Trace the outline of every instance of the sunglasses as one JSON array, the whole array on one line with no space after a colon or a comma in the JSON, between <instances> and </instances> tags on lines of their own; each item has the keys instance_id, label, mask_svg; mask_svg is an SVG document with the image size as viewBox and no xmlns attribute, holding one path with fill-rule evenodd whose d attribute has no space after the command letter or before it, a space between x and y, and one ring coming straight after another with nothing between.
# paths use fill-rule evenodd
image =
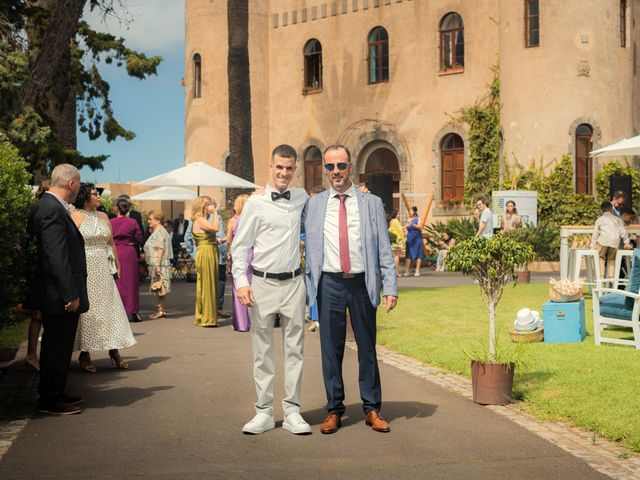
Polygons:
<instances>
[{"instance_id":1,"label":"sunglasses","mask_svg":"<svg viewBox=\"0 0 640 480\"><path fill-rule=\"evenodd\" d=\"M324 164L324 168L325 168L327 172L332 172L336 167L340 170L345 170L349 167L349 163L344 162L340 162L336 164L332 163L328 163Z\"/></svg>"}]
</instances>

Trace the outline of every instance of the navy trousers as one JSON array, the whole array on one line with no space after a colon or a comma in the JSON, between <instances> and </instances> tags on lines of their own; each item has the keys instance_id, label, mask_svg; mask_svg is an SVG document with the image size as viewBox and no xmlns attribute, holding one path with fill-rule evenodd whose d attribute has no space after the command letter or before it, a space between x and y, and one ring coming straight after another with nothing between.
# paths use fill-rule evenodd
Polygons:
<instances>
[{"instance_id":1,"label":"navy trousers","mask_svg":"<svg viewBox=\"0 0 640 480\"><path fill-rule=\"evenodd\" d=\"M226 279L227 277L226 272L227 264L219 264L218 275L217 303L217 310L223 310L224 298L225 289L226 283Z\"/></svg>"},{"instance_id":2,"label":"navy trousers","mask_svg":"<svg viewBox=\"0 0 640 480\"><path fill-rule=\"evenodd\" d=\"M380 411L381 405L381 386L375 346L376 342L376 310L371 303L366 288L364 274L359 274L354 278L347 279L341 278L341 274L325 273L320 277L317 300L318 302L323 374L327 400L326 410L343 415L345 411L344 401L345 397L342 370L346 332L346 313L348 309L355 338L358 348L359 374L359 388L365 414L373 410Z\"/></svg>"}]
</instances>

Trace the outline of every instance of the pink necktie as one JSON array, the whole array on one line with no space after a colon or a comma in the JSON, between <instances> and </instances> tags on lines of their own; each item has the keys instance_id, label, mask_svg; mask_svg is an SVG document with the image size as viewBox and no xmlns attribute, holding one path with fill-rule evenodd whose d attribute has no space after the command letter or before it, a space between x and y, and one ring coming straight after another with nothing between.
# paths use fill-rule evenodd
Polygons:
<instances>
[{"instance_id":1,"label":"pink necktie","mask_svg":"<svg viewBox=\"0 0 640 480\"><path fill-rule=\"evenodd\" d=\"M339 217L339 237L340 259L341 270L345 273L349 273L351 269L349 253L349 244L347 222L347 211L345 202L349 195L341 194L336 196L338 197L340 202Z\"/></svg>"}]
</instances>

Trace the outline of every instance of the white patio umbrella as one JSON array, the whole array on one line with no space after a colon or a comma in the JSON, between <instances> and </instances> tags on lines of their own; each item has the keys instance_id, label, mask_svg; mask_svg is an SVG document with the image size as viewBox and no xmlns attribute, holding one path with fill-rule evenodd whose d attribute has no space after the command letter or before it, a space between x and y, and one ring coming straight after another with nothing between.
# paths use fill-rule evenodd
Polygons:
<instances>
[{"instance_id":1,"label":"white patio umbrella","mask_svg":"<svg viewBox=\"0 0 640 480\"><path fill-rule=\"evenodd\" d=\"M196 192L183 187L172 187L162 187L145 192L132 196L132 200L173 200L182 201L195 199L197 196Z\"/></svg>"},{"instance_id":2,"label":"white patio umbrella","mask_svg":"<svg viewBox=\"0 0 640 480\"><path fill-rule=\"evenodd\" d=\"M193 162L177 169L144 180L138 183L145 185L160 186L194 186L198 187L198 194L201 187L244 188L260 188L258 185L219 169L210 166L202 162Z\"/></svg>"},{"instance_id":3,"label":"white patio umbrella","mask_svg":"<svg viewBox=\"0 0 640 480\"><path fill-rule=\"evenodd\" d=\"M640 155L640 135L632 138L626 139L593 151L589 155L596 157L630 156Z\"/></svg>"},{"instance_id":4,"label":"white patio umbrella","mask_svg":"<svg viewBox=\"0 0 640 480\"><path fill-rule=\"evenodd\" d=\"M171 209L170 216L173 217L173 201L187 201L195 199L197 196L196 192L183 187L175 186L169 186L165 187L162 187L138 194L131 197L132 200L138 200L142 201L147 200L171 200Z\"/></svg>"}]
</instances>

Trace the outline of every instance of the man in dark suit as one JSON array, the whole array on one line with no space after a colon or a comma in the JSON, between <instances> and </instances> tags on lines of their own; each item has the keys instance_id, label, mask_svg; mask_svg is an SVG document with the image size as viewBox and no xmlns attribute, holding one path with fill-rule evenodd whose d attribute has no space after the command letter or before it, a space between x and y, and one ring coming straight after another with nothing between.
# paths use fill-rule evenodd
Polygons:
<instances>
[{"instance_id":1,"label":"man in dark suit","mask_svg":"<svg viewBox=\"0 0 640 480\"><path fill-rule=\"evenodd\" d=\"M173 231L178 237L180 242L184 242L184 237L188 227L189 221L185 220L184 214L179 214L178 218L174 220L173 227Z\"/></svg>"},{"instance_id":2,"label":"man in dark suit","mask_svg":"<svg viewBox=\"0 0 640 480\"><path fill-rule=\"evenodd\" d=\"M345 412L345 397L342 370L346 330L346 312L348 308L357 346L359 367L359 384L366 424L380 432L390 432L389 424L380 416L381 402L381 385L376 353L376 312L382 292L382 305L387 312L396 306L398 292L395 266L382 202L379 197L355 188L350 178L352 166L349 149L342 145L331 145L324 152L324 168L331 186L328 190L310 198L305 211L304 222L306 237L305 273L309 306L318 303L323 374L327 400L327 416L321 427L321 434L335 433L341 427L341 418Z\"/></svg>"},{"instance_id":3,"label":"man in dark suit","mask_svg":"<svg viewBox=\"0 0 640 480\"><path fill-rule=\"evenodd\" d=\"M70 217L70 210L80 187L80 174L76 168L68 164L62 164L55 167L52 173L50 188L31 209L27 230L32 242L37 247L37 269L30 282L31 297L41 311L44 329L41 348L38 411L42 413L61 415L80 413L81 398L65 394L65 389L79 315L89 310L87 291L87 274L84 242L81 234Z\"/></svg>"}]
</instances>

